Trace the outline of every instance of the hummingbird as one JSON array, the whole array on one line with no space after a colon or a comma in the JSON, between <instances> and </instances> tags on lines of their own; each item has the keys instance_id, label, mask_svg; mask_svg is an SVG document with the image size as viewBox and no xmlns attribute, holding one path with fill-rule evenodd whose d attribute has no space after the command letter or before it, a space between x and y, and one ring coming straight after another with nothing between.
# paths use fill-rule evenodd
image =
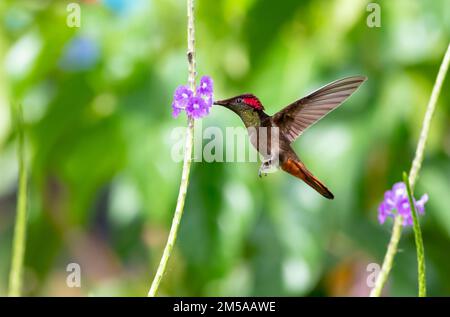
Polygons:
<instances>
[{"instance_id":1,"label":"hummingbird","mask_svg":"<svg viewBox=\"0 0 450 317\"><path fill-rule=\"evenodd\" d=\"M334 81L318 89L306 96L292 103L273 115L269 115L264 112L264 107L259 98L250 93L243 94L227 99L214 101L214 105L221 105L231 110L240 117L248 131L250 142L263 157L258 174L260 178L262 174L280 169L302 180L323 196L332 200L334 196L326 186L307 169L305 165L296 154L291 145L307 129L340 105L355 92L362 83L368 79L364 76L351 76Z\"/></svg>"}]
</instances>

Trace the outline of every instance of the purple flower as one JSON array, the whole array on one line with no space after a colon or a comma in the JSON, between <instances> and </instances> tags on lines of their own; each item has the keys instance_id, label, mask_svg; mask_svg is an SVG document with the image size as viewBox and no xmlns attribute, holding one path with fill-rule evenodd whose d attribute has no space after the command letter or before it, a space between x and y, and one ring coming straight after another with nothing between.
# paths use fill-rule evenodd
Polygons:
<instances>
[{"instance_id":1,"label":"purple flower","mask_svg":"<svg viewBox=\"0 0 450 317\"><path fill-rule=\"evenodd\" d=\"M406 186L402 181L393 185L392 190L385 191L385 193L383 202L379 205L378 212L378 220L382 225L388 217L395 217L396 213L397 213L403 217L403 226L410 226L413 224L413 220L410 206L407 193ZM428 200L428 195L424 194L419 201L414 200L415 207L419 214L424 214L425 210L425 204Z\"/></svg>"},{"instance_id":2,"label":"purple flower","mask_svg":"<svg viewBox=\"0 0 450 317\"><path fill-rule=\"evenodd\" d=\"M179 117L177 116L181 113L182 109L181 109L177 107L176 107L175 103L172 103L172 115L174 118Z\"/></svg>"},{"instance_id":3,"label":"purple flower","mask_svg":"<svg viewBox=\"0 0 450 317\"><path fill-rule=\"evenodd\" d=\"M186 86L179 86L176 90L174 94L174 98L172 103L173 115L175 118L180 114L182 110L185 110L188 116L195 118L200 118L206 116L213 104L213 83L212 79L208 76L203 76L200 81L199 85L196 89L196 97L190 88Z\"/></svg>"},{"instance_id":4,"label":"purple flower","mask_svg":"<svg viewBox=\"0 0 450 317\"><path fill-rule=\"evenodd\" d=\"M209 109L212 107L213 103L213 99L212 95L200 95L199 97L205 102L206 106L208 108L208 112L209 114Z\"/></svg>"},{"instance_id":5,"label":"purple flower","mask_svg":"<svg viewBox=\"0 0 450 317\"><path fill-rule=\"evenodd\" d=\"M425 204L428 200L429 198L428 194L423 194L425 195L422 195L421 199L415 203L416 208L419 214L423 215L425 211Z\"/></svg>"},{"instance_id":6,"label":"purple flower","mask_svg":"<svg viewBox=\"0 0 450 317\"><path fill-rule=\"evenodd\" d=\"M205 116L210 113L209 112L209 107L208 105L203 98L195 96L196 97L191 97L188 102L186 109L186 112L189 116L197 119Z\"/></svg>"},{"instance_id":7,"label":"purple flower","mask_svg":"<svg viewBox=\"0 0 450 317\"><path fill-rule=\"evenodd\" d=\"M209 108L213 105L213 80L208 76L203 76L200 81L200 83L196 90L197 95L201 97L205 102L207 106L209 112Z\"/></svg>"},{"instance_id":8,"label":"purple flower","mask_svg":"<svg viewBox=\"0 0 450 317\"><path fill-rule=\"evenodd\" d=\"M182 110L186 109L189 99L193 96L193 92L186 86L183 86L183 85L178 87L175 91L174 95L174 99L172 103L173 115L175 117L177 117L181 111Z\"/></svg>"},{"instance_id":9,"label":"purple flower","mask_svg":"<svg viewBox=\"0 0 450 317\"><path fill-rule=\"evenodd\" d=\"M208 76L204 76L200 79L200 83L198 87L197 88L197 94L207 96L211 96L212 98L213 90L213 80Z\"/></svg>"}]
</instances>

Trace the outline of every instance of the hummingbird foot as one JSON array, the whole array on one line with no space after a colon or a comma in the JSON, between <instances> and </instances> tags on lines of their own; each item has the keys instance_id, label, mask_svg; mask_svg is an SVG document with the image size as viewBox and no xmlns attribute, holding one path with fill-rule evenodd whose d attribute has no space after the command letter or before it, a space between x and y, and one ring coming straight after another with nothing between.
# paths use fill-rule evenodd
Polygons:
<instances>
[{"instance_id":1,"label":"hummingbird foot","mask_svg":"<svg viewBox=\"0 0 450 317\"><path fill-rule=\"evenodd\" d=\"M264 161L259 169L258 174L259 177L261 178L264 173L264 176L267 176L267 172L270 172L271 168L272 170L271 160L266 160L268 161Z\"/></svg>"},{"instance_id":2,"label":"hummingbird foot","mask_svg":"<svg viewBox=\"0 0 450 317\"><path fill-rule=\"evenodd\" d=\"M264 176L262 175L267 176L267 173L264 173L264 171L260 169L259 169L258 173L258 177L260 178Z\"/></svg>"}]
</instances>

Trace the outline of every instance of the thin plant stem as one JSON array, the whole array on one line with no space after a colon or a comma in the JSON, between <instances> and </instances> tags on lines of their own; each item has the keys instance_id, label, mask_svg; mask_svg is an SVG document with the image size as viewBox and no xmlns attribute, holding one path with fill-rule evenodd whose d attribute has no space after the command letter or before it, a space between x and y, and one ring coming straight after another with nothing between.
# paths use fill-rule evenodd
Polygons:
<instances>
[{"instance_id":1,"label":"thin plant stem","mask_svg":"<svg viewBox=\"0 0 450 317\"><path fill-rule=\"evenodd\" d=\"M424 118L420 135L419 141L417 146L415 155L409 174L409 182L413 190L423 159L424 152L431 123L432 118L434 113L437 101L447 72L450 64L450 44L449 44L445 55L440 67L432 92L430 99L428 103L426 112Z\"/></svg>"},{"instance_id":2,"label":"thin plant stem","mask_svg":"<svg viewBox=\"0 0 450 317\"><path fill-rule=\"evenodd\" d=\"M409 174L409 183L412 189L414 189L415 183L422 164L424 152L431 122L439 95L450 63L450 44L449 44L438 73L427 108L422 125L421 131L415 155ZM380 274L378 274L375 285L370 294L371 297L379 297L386 281L392 266L393 258L396 252L392 253L388 252L392 243L398 243L399 239L393 237L394 235L401 231L402 221L398 220L402 217L397 214L393 227L391 239L389 243L388 250L385 257ZM397 245L393 249L397 250Z\"/></svg>"},{"instance_id":3,"label":"thin plant stem","mask_svg":"<svg viewBox=\"0 0 450 317\"><path fill-rule=\"evenodd\" d=\"M24 143L25 141L23 120L22 113L22 108L20 104L13 106L13 115L18 135L18 144L17 151L19 166L19 175L15 224L13 241L11 267L9 277L9 285L8 296L21 296L24 257L26 245L27 199L27 170L26 168Z\"/></svg>"},{"instance_id":4,"label":"thin plant stem","mask_svg":"<svg viewBox=\"0 0 450 317\"><path fill-rule=\"evenodd\" d=\"M184 159L180 187L176 207L169 235L164 251L148 294L149 297L155 297L158 290L162 279L167 268L167 264L173 250L181 220L184 208L189 181L190 170L192 158L194 135L194 119L189 116L188 121L187 133L184 150ZM189 73L188 81L192 91L195 91L196 64L195 55L195 33L194 0L187 0L187 18L188 22L187 29L188 47L187 54Z\"/></svg>"},{"instance_id":5,"label":"thin plant stem","mask_svg":"<svg viewBox=\"0 0 450 317\"><path fill-rule=\"evenodd\" d=\"M399 241L401 236L403 220L401 216L396 216L394 220L394 224L393 229L390 240L384 260L382 266L381 270L377 276L376 283L375 281L375 286L372 290L370 294L371 297L377 297L381 296L382 289L387 280L389 274L392 267L394 257L397 252L398 246Z\"/></svg>"},{"instance_id":6,"label":"thin plant stem","mask_svg":"<svg viewBox=\"0 0 450 317\"><path fill-rule=\"evenodd\" d=\"M424 248L423 243L422 234L413 197L413 192L409 183L408 175L405 171L403 174L403 180L406 185L408 196L409 203L411 210L413 221L413 227L415 238L416 249L418 265L418 291L419 297L426 297L426 285L425 262Z\"/></svg>"}]
</instances>

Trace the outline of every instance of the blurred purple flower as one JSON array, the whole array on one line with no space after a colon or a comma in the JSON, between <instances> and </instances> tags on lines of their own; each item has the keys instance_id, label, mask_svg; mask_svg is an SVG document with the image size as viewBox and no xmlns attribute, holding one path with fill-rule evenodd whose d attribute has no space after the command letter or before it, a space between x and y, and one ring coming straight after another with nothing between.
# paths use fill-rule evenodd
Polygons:
<instances>
[{"instance_id":1,"label":"blurred purple flower","mask_svg":"<svg viewBox=\"0 0 450 317\"><path fill-rule=\"evenodd\" d=\"M179 117L177 116L181 113L182 109L178 108L173 104L175 103L172 103L172 115L174 118Z\"/></svg>"},{"instance_id":2,"label":"blurred purple flower","mask_svg":"<svg viewBox=\"0 0 450 317\"><path fill-rule=\"evenodd\" d=\"M181 110L185 110L189 100L193 95L193 92L186 86L183 85L178 87L175 91L174 95L174 99L172 103L173 115L175 117L176 117L180 114Z\"/></svg>"},{"instance_id":3,"label":"blurred purple flower","mask_svg":"<svg viewBox=\"0 0 450 317\"><path fill-rule=\"evenodd\" d=\"M100 50L98 45L93 39L86 37L76 37L71 40L66 46L62 57L60 61L60 67L65 70L72 71L80 71L89 69L93 67L97 62L99 58L100 54Z\"/></svg>"},{"instance_id":4,"label":"blurred purple flower","mask_svg":"<svg viewBox=\"0 0 450 317\"><path fill-rule=\"evenodd\" d=\"M395 217L396 213L393 211L397 209L397 213L403 217L403 226L410 226L413 224L413 220L410 206L407 193L406 186L402 181L393 185L392 190L385 191L385 193L383 202L379 205L378 212L378 220L382 225L388 217ZM419 214L424 214L425 210L425 204L428 200L428 195L424 194L419 201L414 200L415 207Z\"/></svg>"},{"instance_id":5,"label":"blurred purple flower","mask_svg":"<svg viewBox=\"0 0 450 317\"><path fill-rule=\"evenodd\" d=\"M212 94L210 95L200 95L200 96L204 101L206 104L208 108L208 112L209 112L209 108L211 108L213 104L213 96Z\"/></svg>"},{"instance_id":6,"label":"blurred purple flower","mask_svg":"<svg viewBox=\"0 0 450 317\"><path fill-rule=\"evenodd\" d=\"M200 79L200 83L198 87L197 88L197 94L202 95L208 96L212 96L213 92L213 80L208 76L204 76Z\"/></svg>"},{"instance_id":7,"label":"blurred purple flower","mask_svg":"<svg viewBox=\"0 0 450 317\"><path fill-rule=\"evenodd\" d=\"M186 108L186 113L187 113L189 117L195 118L195 119L203 117L209 114L209 109L208 105L203 98L196 96L195 97L191 97L188 102L188 104Z\"/></svg>"},{"instance_id":8,"label":"blurred purple flower","mask_svg":"<svg viewBox=\"0 0 450 317\"><path fill-rule=\"evenodd\" d=\"M172 104L172 108L173 110L172 114L175 118L180 114L182 110L185 110L188 116L197 119L206 116L212 106L213 102L213 83L212 79L208 76L203 76L200 81L200 83L196 90L196 97L190 88L186 86L179 86L175 91Z\"/></svg>"}]
</instances>

